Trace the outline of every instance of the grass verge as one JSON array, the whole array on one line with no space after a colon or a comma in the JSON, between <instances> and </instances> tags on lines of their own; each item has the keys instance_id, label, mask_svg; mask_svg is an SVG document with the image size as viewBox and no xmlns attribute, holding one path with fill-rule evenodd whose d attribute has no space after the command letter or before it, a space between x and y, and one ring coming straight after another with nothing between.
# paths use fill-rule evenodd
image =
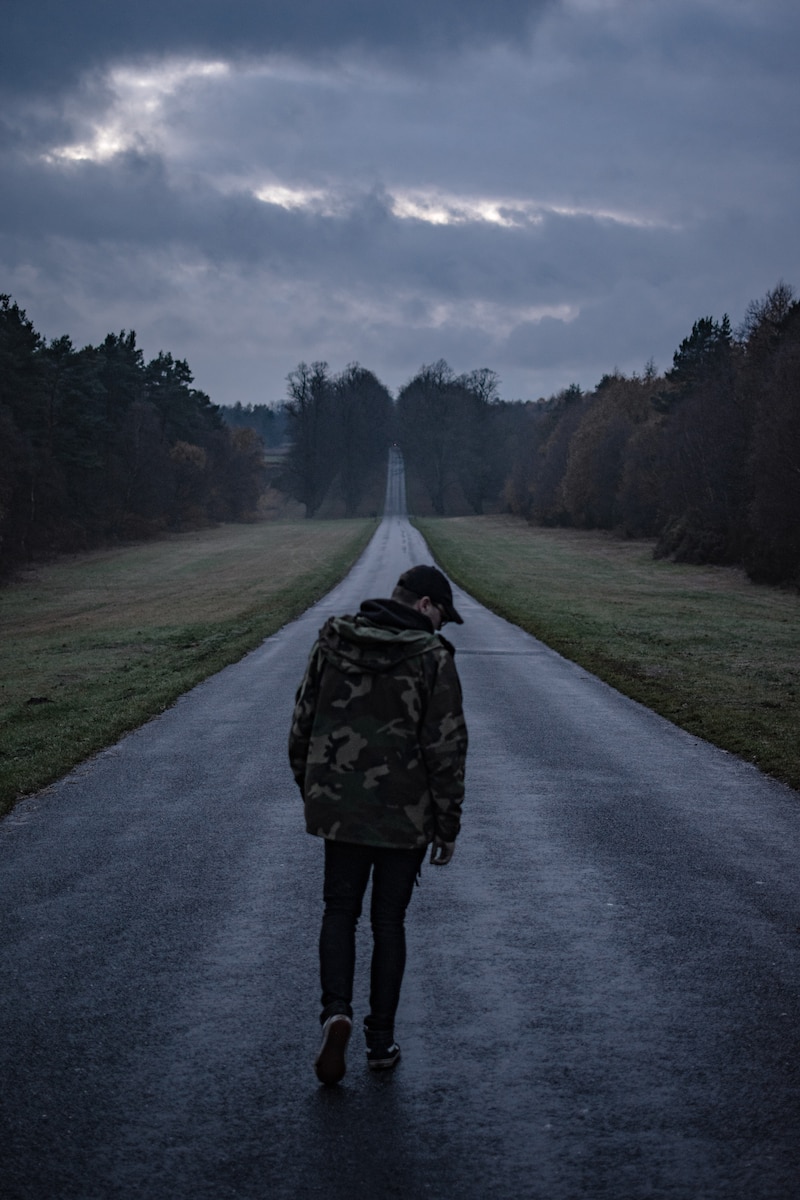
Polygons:
<instances>
[{"instance_id":1,"label":"grass verge","mask_svg":"<svg viewBox=\"0 0 800 1200\"><path fill-rule=\"evenodd\" d=\"M443 568L477 599L623 692L691 732L750 761L795 788L800 789L800 596L753 584L736 568L686 566L652 559L652 543L622 541L601 533L533 528L511 516L417 520L416 522Z\"/></svg>"},{"instance_id":2,"label":"grass verge","mask_svg":"<svg viewBox=\"0 0 800 1200\"><path fill-rule=\"evenodd\" d=\"M189 688L237 659L307 608L345 574L375 530L373 520L302 521L233 525L170 537L144 545L87 554L37 567L0 591L0 812L5 813L20 796L38 790L96 751L164 709Z\"/></svg>"}]
</instances>

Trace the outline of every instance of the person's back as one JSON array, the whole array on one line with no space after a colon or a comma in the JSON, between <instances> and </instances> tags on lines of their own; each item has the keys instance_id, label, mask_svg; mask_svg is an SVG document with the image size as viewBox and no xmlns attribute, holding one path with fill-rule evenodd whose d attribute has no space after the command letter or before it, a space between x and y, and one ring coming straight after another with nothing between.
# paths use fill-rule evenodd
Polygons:
<instances>
[{"instance_id":1,"label":"person's back","mask_svg":"<svg viewBox=\"0 0 800 1200\"><path fill-rule=\"evenodd\" d=\"M419 627L419 614L398 601L366 601L357 617L332 618L320 632L316 662L299 693L295 721L299 725L292 767L303 789L308 833L337 840L398 848L424 848L438 831L446 842L455 841L463 788L463 755L459 737L454 737L454 724L462 720L460 687L450 651L430 628ZM308 738L301 735L311 720Z\"/></svg>"},{"instance_id":2,"label":"person's back","mask_svg":"<svg viewBox=\"0 0 800 1200\"><path fill-rule=\"evenodd\" d=\"M323 1043L316 1065L318 1077L325 1083L336 1083L344 1074L344 1051L351 1029L356 926L370 873L373 879L371 914L374 941L369 1014L365 1021L369 1066L376 1068L394 1066L400 1051L394 1040L394 1022L405 960L404 914L428 844L433 843L432 861L442 866L451 860L460 825L467 738L453 648L436 632L447 619L461 623L447 579L434 567L416 567L402 575L391 599L365 601L356 617L331 618L321 630L297 695L289 743L291 767L304 799L307 831L325 839L325 910L320 941Z\"/></svg>"}]
</instances>

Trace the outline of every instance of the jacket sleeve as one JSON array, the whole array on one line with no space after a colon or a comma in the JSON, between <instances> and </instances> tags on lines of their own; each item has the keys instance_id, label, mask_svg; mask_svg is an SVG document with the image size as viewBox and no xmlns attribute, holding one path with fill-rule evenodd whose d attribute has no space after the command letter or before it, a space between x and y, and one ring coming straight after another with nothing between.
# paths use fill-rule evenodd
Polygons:
<instances>
[{"instance_id":1,"label":"jacket sleeve","mask_svg":"<svg viewBox=\"0 0 800 1200\"><path fill-rule=\"evenodd\" d=\"M293 775L298 786L303 794L307 759L312 729L317 706L322 659L319 644L315 643L310 655L305 674L296 694L295 703L289 737L289 760Z\"/></svg>"},{"instance_id":2,"label":"jacket sleeve","mask_svg":"<svg viewBox=\"0 0 800 1200\"><path fill-rule=\"evenodd\" d=\"M463 710L461 686L452 655L443 649L436 657L436 670L420 732L420 742L426 767L433 805L436 836L447 842L454 841L460 829L460 817L464 794L465 769L468 738Z\"/></svg>"}]
</instances>

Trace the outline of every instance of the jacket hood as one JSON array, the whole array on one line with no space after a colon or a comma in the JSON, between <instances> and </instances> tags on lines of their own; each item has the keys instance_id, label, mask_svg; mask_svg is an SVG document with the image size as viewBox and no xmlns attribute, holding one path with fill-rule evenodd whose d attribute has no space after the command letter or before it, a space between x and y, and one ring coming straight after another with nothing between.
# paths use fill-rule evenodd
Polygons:
<instances>
[{"instance_id":1,"label":"jacket hood","mask_svg":"<svg viewBox=\"0 0 800 1200\"><path fill-rule=\"evenodd\" d=\"M365 601L357 615L330 618L320 630L319 643L322 654L342 673L383 673L395 667L401 662L443 645L426 617L392 600Z\"/></svg>"}]
</instances>

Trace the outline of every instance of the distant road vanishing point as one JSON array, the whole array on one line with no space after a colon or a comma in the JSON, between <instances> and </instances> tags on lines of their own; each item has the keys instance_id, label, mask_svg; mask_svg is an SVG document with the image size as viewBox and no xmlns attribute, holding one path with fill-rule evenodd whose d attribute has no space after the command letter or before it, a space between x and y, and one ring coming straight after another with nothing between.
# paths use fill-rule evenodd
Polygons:
<instances>
[{"instance_id":1,"label":"distant road vanishing point","mask_svg":"<svg viewBox=\"0 0 800 1200\"><path fill-rule=\"evenodd\" d=\"M245 658L185 695L173 708L14 810L0 826L0 1192L5 1200L247 1200L522 1197L533 1200L789 1200L800 1195L800 807L798 795L640 707L455 590L466 624L454 630L471 738L463 832L451 867L424 871L409 912L409 967L397 1025L405 1056L390 1079L368 1075L356 1035L344 1084L320 1089L311 1068L318 1041L316 944L321 906L321 843L304 833L301 806L285 757L292 700L317 628L330 613L354 610L365 596L387 594L403 569L431 556L406 516L402 458L391 457L385 517L355 569L322 601ZM362 1016L368 986L361 952L356 1013Z\"/></svg>"}]
</instances>

